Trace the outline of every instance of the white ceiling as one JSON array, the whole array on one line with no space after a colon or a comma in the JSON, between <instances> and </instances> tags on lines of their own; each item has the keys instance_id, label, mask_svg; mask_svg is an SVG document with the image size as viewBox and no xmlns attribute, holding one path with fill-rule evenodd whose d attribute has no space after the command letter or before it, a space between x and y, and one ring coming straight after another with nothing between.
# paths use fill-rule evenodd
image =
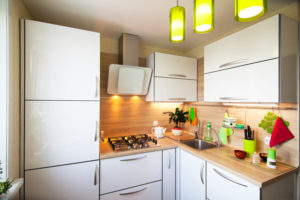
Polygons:
<instances>
[{"instance_id":1,"label":"white ceiling","mask_svg":"<svg viewBox=\"0 0 300 200\"><path fill-rule=\"evenodd\" d=\"M241 26L246 25L243 23L239 23L234 20L234 0L215 0L215 28L212 32L205 34L195 34L193 31L193 0L179 0L179 5L185 7L186 11L186 36L184 42L176 44L169 42L169 10L176 5L176 0L23 0L32 16L35 20L68 26L96 31L101 33L104 37L118 38L124 32L139 35L144 42L150 45L158 46L176 50L185 51L189 50L207 41L213 40L215 38ZM268 0L268 12L273 12L298 0Z\"/></svg>"}]
</instances>

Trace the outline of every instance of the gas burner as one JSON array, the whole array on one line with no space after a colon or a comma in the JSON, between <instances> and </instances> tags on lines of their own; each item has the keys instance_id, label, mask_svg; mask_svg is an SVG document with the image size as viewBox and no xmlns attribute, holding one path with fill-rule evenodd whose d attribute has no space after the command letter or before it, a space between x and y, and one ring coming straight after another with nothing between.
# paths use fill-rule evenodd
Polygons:
<instances>
[{"instance_id":1,"label":"gas burner","mask_svg":"<svg viewBox=\"0 0 300 200\"><path fill-rule=\"evenodd\" d=\"M157 146L157 140L148 136L149 135L143 134L141 135L135 135L119 137L114 137L108 138L108 140L111 146L114 151L122 151L134 149L133 150L146 148L153 147Z\"/></svg>"}]
</instances>

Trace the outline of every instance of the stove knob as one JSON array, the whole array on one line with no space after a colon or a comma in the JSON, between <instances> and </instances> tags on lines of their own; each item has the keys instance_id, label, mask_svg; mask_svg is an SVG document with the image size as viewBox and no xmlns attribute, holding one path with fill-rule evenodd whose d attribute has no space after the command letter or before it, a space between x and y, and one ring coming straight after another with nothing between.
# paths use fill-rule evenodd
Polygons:
<instances>
[{"instance_id":1,"label":"stove knob","mask_svg":"<svg viewBox=\"0 0 300 200\"><path fill-rule=\"evenodd\" d=\"M143 144L139 144L139 148L143 148Z\"/></svg>"},{"instance_id":2,"label":"stove knob","mask_svg":"<svg viewBox=\"0 0 300 200\"><path fill-rule=\"evenodd\" d=\"M137 149L137 144L135 143L132 145L133 149Z\"/></svg>"},{"instance_id":3,"label":"stove knob","mask_svg":"<svg viewBox=\"0 0 300 200\"><path fill-rule=\"evenodd\" d=\"M144 148L148 148L149 147L148 143L144 143L143 146Z\"/></svg>"}]
</instances>

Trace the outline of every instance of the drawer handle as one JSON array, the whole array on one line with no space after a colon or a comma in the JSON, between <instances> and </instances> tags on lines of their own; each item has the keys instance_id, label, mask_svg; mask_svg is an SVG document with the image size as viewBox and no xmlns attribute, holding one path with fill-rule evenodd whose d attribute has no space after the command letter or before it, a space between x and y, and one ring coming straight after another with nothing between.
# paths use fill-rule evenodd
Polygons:
<instances>
[{"instance_id":1,"label":"drawer handle","mask_svg":"<svg viewBox=\"0 0 300 200\"><path fill-rule=\"evenodd\" d=\"M169 152L169 157L168 161L169 159L168 165L168 169L172 168L171 167L171 152Z\"/></svg>"},{"instance_id":2,"label":"drawer handle","mask_svg":"<svg viewBox=\"0 0 300 200\"><path fill-rule=\"evenodd\" d=\"M121 159L120 161L132 161L142 159L147 157L147 155L145 155L143 156L137 157L125 159Z\"/></svg>"},{"instance_id":3,"label":"drawer handle","mask_svg":"<svg viewBox=\"0 0 300 200\"><path fill-rule=\"evenodd\" d=\"M168 100L186 100L186 98L168 98Z\"/></svg>"},{"instance_id":4,"label":"drawer handle","mask_svg":"<svg viewBox=\"0 0 300 200\"><path fill-rule=\"evenodd\" d=\"M248 100L248 98L242 97L221 97L218 99L223 100Z\"/></svg>"},{"instance_id":5,"label":"drawer handle","mask_svg":"<svg viewBox=\"0 0 300 200\"><path fill-rule=\"evenodd\" d=\"M214 168L213 170L219 175L225 179L226 179L236 184L240 185L244 187L248 187L249 186L240 183L228 177L220 172Z\"/></svg>"},{"instance_id":6,"label":"drawer handle","mask_svg":"<svg viewBox=\"0 0 300 200\"><path fill-rule=\"evenodd\" d=\"M99 137L99 123L97 119L96 121L95 128L95 132L94 141L97 142Z\"/></svg>"},{"instance_id":7,"label":"drawer handle","mask_svg":"<svg viewBox=\"0 0 300 200\"><path fill-rule=\"evenodd\" d=\"M242 59L240 60L233 61L220 65L219 68L220 68L229 67L227 66L238 64L244 63L248 61L248 59Z\"/></svg>"},{"instance_id":8,"label":"drawer handle","mask_svg":"<svg viewBox=\"0 0 300 200\"><path fill-rule=\"evenodd\" d=\"M95 83L96 81L95 94L95 98L97 98L99 94L99 80L98 76L96 76L96 80Z\"/></svg>"},{"instance_id":9,"label":"drawer handle","mask_svg":"<svg viewBox=\"0 0 300 200\"><path fill-rule=\"evenodd\" d=\"M145 186L141 188L134 191L123 193L119 193L119 195L128 195L140 192L145 190L148 188Z\"/></svg>"},{"instance_id":10,"label":"drawer handle","mask_svg":"<svg viewBox=\"0 0 300 200\"><path fill-rule=\"evenodd\" d=\"M97 181L98 183L97 178L98 170L98 166L96 163L95 167L94 178L94 185L97 185Z\"/></svg>"},{"instance_id":11,"label":"drawer handle","mask_svg":"<svg viewBox=\"0 0 300 200\"><path fill-rule=\"evenodd\" d=\"M200 177L202 184L204 184L203 175L203 170L204 172L203 168L204 170L204 164L203 163L201 164Z\"/></svg>"},{"instance_id":12,"label":"drawer handle","mask_svg":"<svg viewBox=\"0 0 300 200\"><path fill-rule=\"evenodd\" d=\"M179 77L184 77L182 78L186 77L186 75L180 74L168 74L168 76Z\"/></svg>"}]
</instances>

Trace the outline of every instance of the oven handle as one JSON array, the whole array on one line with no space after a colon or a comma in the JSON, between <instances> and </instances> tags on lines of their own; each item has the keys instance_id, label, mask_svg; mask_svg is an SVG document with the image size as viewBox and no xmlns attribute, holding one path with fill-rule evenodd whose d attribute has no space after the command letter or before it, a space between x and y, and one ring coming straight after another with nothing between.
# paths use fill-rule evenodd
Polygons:
<instances>
[{"instance_id":1,"label":"oven handle","mask_svg":"<svg viewBox=\"0 0 300 200\"><path fill-rule=\"evenodd\" d=\"M147 157L147 155L145 155L143 156L135 157L126 159L122 159L119 161L130 161L139 160Z\"/></svg>"}]
</instances>

